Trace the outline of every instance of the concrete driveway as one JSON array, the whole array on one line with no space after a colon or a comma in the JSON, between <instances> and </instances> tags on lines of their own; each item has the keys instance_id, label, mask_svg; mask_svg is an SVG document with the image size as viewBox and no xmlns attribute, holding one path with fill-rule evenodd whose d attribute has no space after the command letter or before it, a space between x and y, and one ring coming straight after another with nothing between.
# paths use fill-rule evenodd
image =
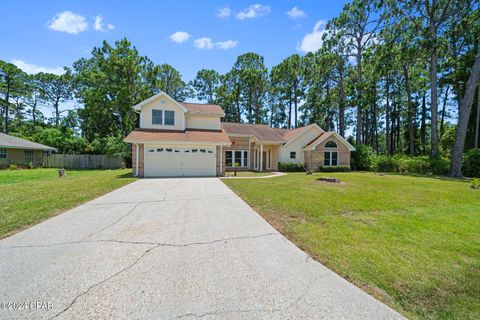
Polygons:
<instances>
[{"instance_id":1,"label":"concrete driveway","mask_svg":"<svg viewBox=\"0 0 480 320\"><path fill-rule=\"evenodd\" d=\"M254 211L219 180L214 178L191 179L142 179L1 241L0 250L0 319L198 319L389 319L402 318L398 314L312 259L277 232Z\"/></svg>"}]
</instances>

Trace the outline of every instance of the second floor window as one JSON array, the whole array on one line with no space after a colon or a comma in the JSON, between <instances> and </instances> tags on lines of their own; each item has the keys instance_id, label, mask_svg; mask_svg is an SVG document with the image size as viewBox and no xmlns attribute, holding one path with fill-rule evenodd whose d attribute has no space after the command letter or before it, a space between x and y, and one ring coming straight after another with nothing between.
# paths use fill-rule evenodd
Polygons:
<instances>
[{"instance_id":1,"label":"second floor window","mask_svg":"<svg viewBox=\"0 0 480 320\"><path fill-rule=\"evenodd\" d=\"M152 124L163 125L163 110L152 110Z\"/></svg>"},{"instance_id":2,"label":"second floor window","mask_svg":"<svg viewBox=\"0 0 480 320\"><path fill-rule=\"evenodd\" d=\"M174 111L170 111L166 110L164 112L165 117L164 122L165 125L172 125L172 127L175 123L175 115Z\"/></svg>"}]
</instances>

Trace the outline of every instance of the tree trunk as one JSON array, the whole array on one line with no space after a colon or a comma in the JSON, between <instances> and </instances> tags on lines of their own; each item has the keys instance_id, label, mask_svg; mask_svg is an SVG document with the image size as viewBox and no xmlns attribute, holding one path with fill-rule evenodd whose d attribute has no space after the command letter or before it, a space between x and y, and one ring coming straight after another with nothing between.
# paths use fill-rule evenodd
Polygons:
<instances>
[{"instance_id":1,"label":"tree trunk","mask_svg":"<svg viewBox=\"0 0 480 320\"><path fill-rule=\"evenodd\" d=\"M345 137L345 96L343 82L343 76L340 77L339 86L339 134L343 137Z\"/></svg>"},{"instance_id":2,"label":"tree trunk","mask_svg":"<svg viewBox=\"0 0 480 320\"><path fill-rule=\"evenodd\" d=\"M386 110L385 115L386 133L385 131L386 146L387 154L391 155L391 148L389 132L390 130L390 115L389 96L389 79L387 76L386 83L386 89L385 87L386 95Z\"/></svg>"},{"instance_id":3,"label":"tree trunk","mask_svg":"<svg viewBox=\"0 0 480 320\"><path fill-rule=\"evenodd\" d=\"M449 87L447 84L446 88L444 100L443 100L441 120L440 127L440 139L442 139L444 131L444 124L446 109L446 104L448 97L449 91Z\"/></svg>"},{"instance_id":4,"label":"tree trunk","mask_svg":"<svg viewBox=\"0 0 480 320\"><path fill-rule=\"evenodd\" d=\"M393 107L391 118L392 123L391 130L390 142L391 144L391 154L389 155L393 155L395 152L395 135L396 127L395 122L396 124L397 110L396 112L397 107L396 102L395 95L393 95L392 107Z\"/></svg>"},{"instance_id":5,"label":"tree trunk","mask_svg":"<svg viewBox=\"0 0 480 320\"><path fill-rule=\"evenodd\" d=\"M438 158L439 154L438 140L437 123L438 102L437 89L437 50L435 44L432 44L430 51L430 65L431 87L431 158Z\"/></svg>"},{"instance_id":6,"label":"tree trunk","mask_svg":"<svg viewBox=\"0 0 480 320\"><path fill-rule=\"evenodd\" d=\"M426 105L426 95L424 94L422 98L422 107L421 126L421 141L423 153L425 156L426 152L426 112L427 114Z\"/></svg>"},{"instance_id":7,"label":"tree trunk","mask_svg":"<svg viewBox=\"0 0 480 320\"><path fill-rule=\"evenodd\" d=\"M291 94L289 94L289 107L288 124L288 129L291 129L292 117L292 103Z\"/></svg>"},{"instance_id":8,"label":"tree trunk","mask_svg":"<svg viewBox=\"0 0 480 320\"><path fill-rule=\"evenodd\" d=\"M480 86L478 86L477 93L477 107L475 131L474 140L474 147L476 150L479 146L479 140L480 122Z\"/></svg>"},{"instance_id":9,"label":"tree trunk","mask_svg":"<svg viewBox=\"0 0 480 320\"><path fill-rule=\"evenodd\" d=\"M357 145L363 144L362 137L363 131L362 133L363 126L362 119L363 121L362 112L362 108L363 106L361 102L362 100L360 87L362 82L362 75L361 56L362 52L361 51L361 41L360 38L357 42L358 47L358 51L356 56L357 68L357 115L356 124L357 128L356 137L356 141Z\"/></svg>"},{"instance_id":10,"label":"tree trunk","mask_svg":"<svg viewBox=\"0 0 480 320\"><path fill-rule=\"evenodd\" d=\"M4 112L5 110L4 119L4 133L7 134L8 134L9 130L8 126L9 114L9 101L11 85L10 77L7 75L5 80L6 80L7 85L7 89L5 97L5 103Z\"/></svg>"},{"instance_id":11,"label":"tree trunk","mask_svg":"<svg viewBox=\"0 0 480 320\"><path fill-rule=\"evenodd\" d=\"M452 177L462 177L462 173L461 168L466 134L470 115L476 88L480 78L480 49L479 47L471 73L467 82L465 93L461 101L455 141L452 158L451 166L449 176Z\"/></svg>"},{"instance_id":12,"label":"tree trunk","mask_svg":"<svg viewBox=\"0 0 480 320\"><path fill-rule=\"evenodd\" d=\"M413 115L414 109L411 96L411 91L409 78L408 69L407 65L403 64L403 70L405 81L406 90L407 96L408 108L407 117L408 135L409 153L410 157L415 155L415 141L413 121Z\"/></svg>"},{"instance_id":13,"label":"tree trunk","mask_svg":"<svg viewBox=\"0 0 480 320\"><path fill-rule=\"evenodd\" d=\"M294 105L295 121L295 128L299 127L298 126L298 100L297 102L298 98L296 92L294 95Z\"/></svg>"}]
</instances>

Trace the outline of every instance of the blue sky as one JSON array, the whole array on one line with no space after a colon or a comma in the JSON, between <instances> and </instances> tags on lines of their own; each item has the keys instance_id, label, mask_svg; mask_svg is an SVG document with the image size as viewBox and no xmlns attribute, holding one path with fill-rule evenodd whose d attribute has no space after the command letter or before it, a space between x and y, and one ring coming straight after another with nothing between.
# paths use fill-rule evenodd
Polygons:
<instances>
[{"instance_id":1,"label":"blue sky","mask_svg":"<svg viewBox=\"0 0 480 320\"><path fill-rule=\"evenodd\" d=\"M0 20L0 28L4 31L0 45L0 59L15 63L27 72L46 71L59 72L62 66L69 66L79 57L88 57L92 47L100 46L103 40L111 42L126 37L137 47L141 54L147 56L158 64L167 63L179 70L186 82L192 79L200 68L212 68L223 74L230 69L238 55L252 51L264 56L266 65L271 67L293 53L304 53L319 47L324 22L338 15L346 1L272 1L268 2L244 1L98 1L7 1L2 4L2 11L7 13Z\"/></svg>"}]
</instances>

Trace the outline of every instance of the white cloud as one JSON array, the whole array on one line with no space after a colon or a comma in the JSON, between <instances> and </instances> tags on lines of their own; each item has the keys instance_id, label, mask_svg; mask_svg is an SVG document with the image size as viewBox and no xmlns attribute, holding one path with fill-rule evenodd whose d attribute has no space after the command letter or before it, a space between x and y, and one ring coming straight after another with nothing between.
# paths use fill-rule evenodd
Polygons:
<instances>
[{"instance_id":1,"label":"white cloud","mask_svg":"<svg viewBox=\"0 0 480 320\"><path fill-rule=\"evenodd\" d=\"M171 41L178 43L182 43L186 41L190 38L190 34L186 32L180 31L178 31L174 33L169 37Z\"/></svg>"},{"instance_id":2,"label":"white cloud","mask_svg":"<svg viewBox=\"0 0 480 320\"><path fill-rule=\"evenodd\" d=\"M225 41L221 41L216 43L215 46L221 49L226 50L233 48L237 45L238 42L233 40L229 40Z\"/></svg>"},{"instance_id":3,"label":"white cloud","mask_svg":"<svg viewBox=\"0 0 480 320\"><path fill-rule=\"evenodd\" d=\"M86 31L88 28L88 24L85 17L70 11L65 11L58 14L48 23L48 27L53 30L57 31L66 32L72 34L77 34Z\"/></svg>"},{"instance_id":4,"label":"white cloud","mask_svg":"<svg viewBox=\"0 0 480 320\"><path fill-rule=\"evenodd\" d=\"M224 50L226 50L234 48L238 43L237 41L231 40L230 40L215 42L210 38L206 37L201 38L197 39L194 42L194 46L199 49L212 49L216 48Z\"/></svg>"},{"instance_id":5,"label":"white cloud","mask_svg":"<svg viewBox=\"0 0 480 320\"><path fill-rule=\"evenodd\" d=\"M270 12L270 8L271 7L258 4L254 4L249 6L249 7L238 13L237 13L236 17L241 20L248 19L250 19L266 15Z\"/></svg>"},{"instance_id":6,"label":"white cloud","mask_svg":"<svg viewBox=\"0 0 480 320\"><path fill-rule=\"evenodd\" d=\"M291 10L287 11L287 15L292 19L302 18L306 17L306 13L302 10L296 6L294 6Z\"/></svg>"},{"instance_id":7,"label":"white cloud","mask_svg":"<svg viewBox=\"0 0 480 320\"><path fill-rule=\"evenodd\" d=\"M94 17L94 30L102 32L109 31L113 30L115 28L112 24L108 24L104 25L103 22L103 17L99 15Z\"/></svg>"},{"instance_id":8,"label":"white cloud","mask_svg":"<svg viewBox=\"0 0 480 320\"><path fill-rule=\"evenodd\" d=\"M212 49L213 47L213 43L211 38L204 37L202 38L196 39L194 42L194 46L199 49Z\"/></svg>"},{"instance_id":9,"label":"white cloud","mask_svg":"<svg viewBox=\"0 0 480 320\"><path fill-rule=\"evenodd\" d=\"M53 68L45 67L27 63L22 60L18 59L12 59L11 62L12 63L22 70L28 74L35 74L40 72L47 73L51 73L59 75L63 74L65 72L63 68L61 67Z\"/></svg>"},{"instance_id":10,"label":"white cloud","mask_svg":"<svg viewBox=\"0 0 480 320\"><path fill-rule=\"evenodd\" d=\"M221 18L225 18L229 17L231 13L231 9L229 7L226 7L218 9L217 13L217 17Z\"/></svg>"},{"instance_id":11,"label":"white cloud","mask_svg":"<svg viewBox=\"0 0 480 320\"><path fill-rule=\"evenodd\" d=\"M312 32L305 35L302 40L297 46L297 49L306 53L316 51L322 46L322 37L325 31L326 24L326 20L319 20L315 25Z\"/></svg>"}]
</instances>

